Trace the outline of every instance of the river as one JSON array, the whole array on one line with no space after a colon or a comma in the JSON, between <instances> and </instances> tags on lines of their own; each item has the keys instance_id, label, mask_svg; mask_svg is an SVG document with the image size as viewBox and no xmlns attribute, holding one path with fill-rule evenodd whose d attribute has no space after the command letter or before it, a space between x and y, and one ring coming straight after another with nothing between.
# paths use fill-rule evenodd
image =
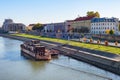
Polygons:
<instances>
[{"instance_id":1,"label":"river","mask_svg":"<svg viewBox=\"0 0 120 80\"><path fill-rule=\"evenodd\" d=\"M52 60L48 61L34 61L26 59L22 56L21 57L20 50L20 44L22 44L22 41L15 40L7 38L0 37L0 80L120 80L120 76L114 74L96 67L92 66L92 65L85 63L81 61L76 60L66 56L60 55L59 54L58 58L53 58Z\"/></svg>"}]
</instances>

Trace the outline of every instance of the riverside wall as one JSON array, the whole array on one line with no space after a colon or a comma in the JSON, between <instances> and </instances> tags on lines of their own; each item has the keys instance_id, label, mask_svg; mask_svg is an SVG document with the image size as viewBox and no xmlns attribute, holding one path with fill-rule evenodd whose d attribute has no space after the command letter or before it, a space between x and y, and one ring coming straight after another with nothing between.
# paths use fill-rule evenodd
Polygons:
<instances>
[{"instance_id":1,"label":"riverside wall","mask_svg":"<svg viewBox=\"0 0 120 80\"><path fill-rule=\"evenodd\" d=\"M79 60L83 61L98 67L114 73L120 75L120 60L114 59L116 58L111 58L104 56L99 55L90 53L88 52L82 51L75 48L73 49L67 49L63 47L65 46L57 46L52 48L59 50L61 54L63 54L76 59ZM1 34L0 35L1 36L5 37L19 40L24 41L31 40L33 39L27 38L26 38L15 36ZM43 45L50 47L51 47L53 46L45 43L40 43ZM51 43L49 42L47 41L47 43ZM118 56L119 58L119 55L115 55ZM67 47L69 48L68 45Z\"/></svg>"}]
</instances>

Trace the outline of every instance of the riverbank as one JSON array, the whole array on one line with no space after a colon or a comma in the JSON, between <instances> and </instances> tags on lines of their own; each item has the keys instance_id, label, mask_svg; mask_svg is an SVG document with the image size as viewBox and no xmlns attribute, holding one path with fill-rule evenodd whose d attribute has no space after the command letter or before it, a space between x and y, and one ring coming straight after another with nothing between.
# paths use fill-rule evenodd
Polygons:
<instances>
[{"instance_id":1,"label":"riverbank","mask_svg":"<svg viewBox=\"0 0 120 80\"><path fill-rule=\"evenodd\" d=\"M94 50L99 51L106 52L116 54L120 54L120 48L116 47L102 45L96 44L91 43L79 42L68 40L60 39L56 38L44 37L38 36L27 34L13 34L13 36L17 36L29 38L42 40L50 42L54 42L62 44L68 44L72 46L80 47L93 50L96 51Z\"/></svg>"},{"instance_id":2,"label":"riverbank","mask_svg":"<svg viewBox=\"0 0 120 80\"><path fill-rule=\"evenodd\" d=\"M78 60L81 60L96 66L112 72L120 75L120 60L115 58L120 58L119 55L111 54L103 52L96 51L83 48L73 46L69 45L64 45L53 42L47 41L43 41L45 42L41 42L41 44L46 46L51 47L58 50L63 54L69 56ZM18 36L6 35L1 34L0 36L1 36L14 39L25 41L27 40L31 40L31 38L26 38ZM104 54L108 56L101 55L99 54Z\"/></svg>"}]
</instances>

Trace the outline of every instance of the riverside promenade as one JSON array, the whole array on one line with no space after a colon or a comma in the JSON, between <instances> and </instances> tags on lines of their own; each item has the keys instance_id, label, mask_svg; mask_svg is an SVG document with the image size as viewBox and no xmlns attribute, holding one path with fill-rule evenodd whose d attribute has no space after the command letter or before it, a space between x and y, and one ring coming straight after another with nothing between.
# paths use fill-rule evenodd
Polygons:
<instances>
[{"instance_id":1,"label":"riverside promenade","mask_svg":"<svg viewBox=\"0 0 120 80\"><path fill-rule=\"evenodd\" d=\"M47 47L48 48L52 48L60 51L60 53L71 57L76 59L79 60L83 61L96 66L104 69L117 74L120 75L120 56L118 55L105 52L92 50L78 47L74 46L66 45L65 43L65 45L58 43L47 41L41 41L41 44ZM1 33L0 37L1 36L14 39L25 41L28 40L32 40L29 38L25 38L16 36L6 35L2 35Z\"/></svg>"},{"instance_id":2,"label":"riverside promenade","mask_svg":"<svg viewBox=\"0 0 120 80\"><path fill-rule=\"evenodd\" d=\"M120 48L120 43L117 44L119 45L115 45L115 42L110 42L109 40L109 46L113 47L117 47ZM72 41L83 42L83 40L79 39L71 39ZM105 40L102 40L99 45L105 45ZM93 38L93 42L90 44L97 44L97 40L94 40ZM86 39L88 40L88 43L90 43L90 39Z\"/></svg>"}]
</instances>

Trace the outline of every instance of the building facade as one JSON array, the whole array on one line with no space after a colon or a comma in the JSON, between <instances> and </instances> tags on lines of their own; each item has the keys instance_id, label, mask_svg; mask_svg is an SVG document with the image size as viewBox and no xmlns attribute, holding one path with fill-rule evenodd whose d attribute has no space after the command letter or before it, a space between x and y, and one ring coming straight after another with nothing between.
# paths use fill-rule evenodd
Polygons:
<instances>
[{"instance_id":1,"label":"building facade","mask_svg":"<svg viewBox=\"0 0 120 80\"><path fill-rule=\"evenodd\" d=\"M54 24L52 23L48 24L45 24L44 29L45 32L54 32Z\"/></svg>"},{"instance_id":2,"label":"building facade","mask_svg":"<svg viewBox=\"0 0 120 80\"><path fill-rule=\"evenodd\" d=\"M13 20L11 19L5 19L5 21L3 23L2 29L5 31L9 31L8 26L8 24L12 24L13 22Z\"/></svg>"},{"instance_id":3,"label":"building facade","mask_svg":"<svg viewBox=\"0 0 120 80\"><path fill-rule=\"evenodd\" d=\"M66 24L65 27L67 32L69 29L70 28L74 29L76 33L77 31L78 33L81 28L88 28L89 31L91 28L90 29L91 25L91 19L95 17L93 16L88 16L84 17L79 17L73 20L67 21L66 20Z\"/></svg>"},{"instance_id":4,"label":"building facade","mask_svg":"<svg viewBox=\"0 0 120 80\"><path fill-rule=\"evenodd\" d=\"M6 27L8 27L7 30L10 31L20 31L25 30L25 25L21 23L14 23L10 24Z\"/></svg>"},{"instance_id":5,"label":"building facade","mask_svg":"<svg viewBox=\"0 0 120 80\"><path fill-rule=\"evenodd\" d=\"M5 31L11 32L14 31L12 32L21 31L25 30L25 25L21 23L14 23L12 19L5 19L5 20L3 24L2 29Z\"/></svg>"},{"instance_id":6,"label":"building facade","mask_svg":"<svg viewBox=\"0 0 120 80\"><path fill-rule=\"evenodd\" d=\"M93 18L91 21L91 34L106 34L108 30L109 31L112 30L114 31L114 34L118 34L119 30L119 20L116 18Z\"/></svg>"},{"instance_id":7,"label":"building facade","mask_svg":"<svg viewBox=\"0 0 120 80\"><path fill-rule=\"evenodd\" d=\"M65 23L63 22L59 22L61 23L54 23L54 31L57 32L65 32Z\"/></svg>"},{"instance_id":8,"label":"building facade","mask_svg":"<svg viewBox=\"0 0 120 80\"><path fill-rule=\"evenodd\" d=\"M45 32L59 32L57 31L61 32L64 32L65 30L65 23L63 22L59 23L55 23L45 24L44 29Z\"/></svg>"}]
</instances>

